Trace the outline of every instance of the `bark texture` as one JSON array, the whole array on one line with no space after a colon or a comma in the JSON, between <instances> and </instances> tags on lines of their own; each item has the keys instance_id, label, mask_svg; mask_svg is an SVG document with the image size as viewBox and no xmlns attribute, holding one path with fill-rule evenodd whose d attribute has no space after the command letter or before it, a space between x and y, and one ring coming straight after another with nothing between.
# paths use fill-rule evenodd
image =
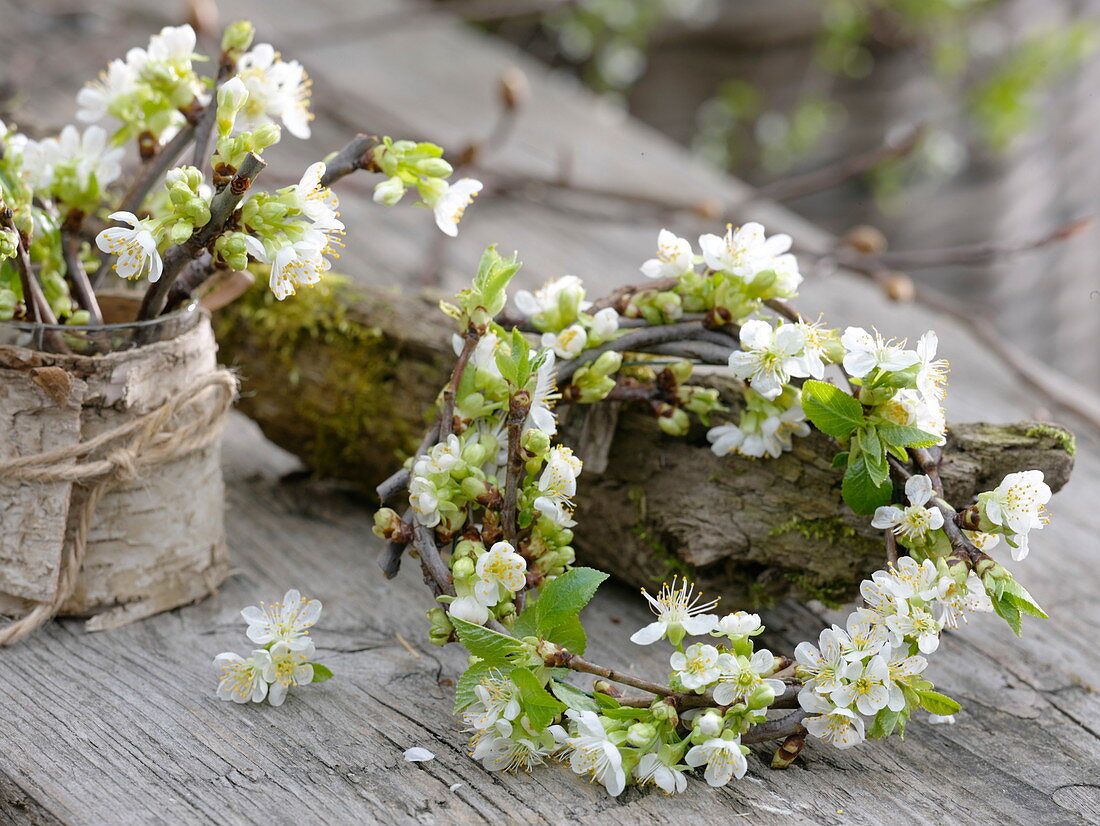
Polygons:
<instances>
[{"instance_id":1,"label":"bark texture","mask_svg":"<svg viewBox=\"0 0 1100 826\"><path fill-rule=\"evenodd\" d=\"M99 501L89 530L84 563L73 593L64 602L60 615L89 616L88 630L102 630L196 601L213 591L230 571L223 523L224 491L217 443L139 472L134 478L117 482ZM54 355L12 345L0 345L0 457L28 456L86 441L160 407L180 388L217 369L215 340L206 317L175 339L120 352L94 356ZM0 480L0 612L21 615L33 602L49 602L57 591L63 549L71 540L87 488L78 483ZM102 458L92 453L84 461Z\"/></svg>"},{"instance_id":2,"label":"bark texture","mask_svg":"<svg viewBox=\"0 0 1100 826\"><path fill-rule=\"evenodd\" d=\"M675 573L689 574L705 588L729 594L742 604L765 605L785 597L841 602L851 597L860 580L883 563L882 534L841 504L841 474L829 466L834 450L820 433L795 442L797 449L775 461L713 456L701 426L684 439L665 437L649 415L629 405L574 409L563 417L563 437L575 445L586 464L577 498L581 526L575 539L579 558L636 585L654 586ZM450 329L428 296L411 297L342 282L334 286L320 285L273 310L270 292L260 286L223 311L216 322L222 356L242 373L242 407L274 442L299 456L317 474L351 481L371 490L414 450L454 360ZM950 500L960 506L1013 470L1041 468L1055 491L1067 481L1073 464L1071 433L1050 425L1026 422L1008 425L953 424L943 474ZM708 377L732 406L737 402L736 385L728 379Z\"/></svg>"}]
</instances>

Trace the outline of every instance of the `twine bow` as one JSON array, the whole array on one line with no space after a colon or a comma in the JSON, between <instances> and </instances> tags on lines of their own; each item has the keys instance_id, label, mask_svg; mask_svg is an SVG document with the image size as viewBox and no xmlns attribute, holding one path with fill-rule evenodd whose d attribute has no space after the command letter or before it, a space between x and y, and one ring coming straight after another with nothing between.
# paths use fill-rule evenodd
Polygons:
<instances>
[{"instance_id":1,"label":"twine bow","mask_svg":"<svg viewBox=\"0 0 1100 826\"><path fill-rule=\"evenodd\" d=\"M29 613L0 630L0 646L9 645L22 639L52 618L74 591L85 557L88 532L99 500L114 486L138 480L146 468L164 463L209 446L220 437L220 422L231 406L237 391L237 379L230 371L218 370L204 376L171 396L164 404L154 410L85 441L32 455L0 459L0 478L31 483L69 482L86 486L87 494L77 516L71 539L62 549L57 588L51 600L37 603ZM203 404L208 397L214 397L211 404Z\"/></svg>"}]
</instances>

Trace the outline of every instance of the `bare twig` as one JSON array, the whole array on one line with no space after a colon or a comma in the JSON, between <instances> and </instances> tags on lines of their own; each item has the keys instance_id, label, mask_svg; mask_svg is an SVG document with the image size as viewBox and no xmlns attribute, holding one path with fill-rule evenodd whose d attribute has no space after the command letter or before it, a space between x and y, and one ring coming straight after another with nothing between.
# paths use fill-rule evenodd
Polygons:
<instances>
[{"instance_id":1,"label":"bare twig","mask_svg":"<svg viewBox=\"0 0 1100 826\"><path fill-rule=\"evenodd\" d=\"M590 350L585 351L577 357L562 363L557 372L557 379L560 386L565 384L580 367L596 360L606 351L639 351L651 346L680 341L686 339L690 340L703 331L703 322L691 321L649 327L636 330Z\"/></svg>"},{"instance_id":2,"label":"bare twig","mask_svg":"<svg viewBox=\"0 0 1100 826\"><path fill-rule=\"evenodd\" d=\"M330 160L326 161L326 170L320 181L321 186L328 187L341 178L360 169L369 169L372 163L371 158L374 149L379 143L378 138L373 136L360 133L332 156Z\"/></svg>"},{"instance_id":3,"label":"bare twig","mask_svg":"<svg viewBox=\"0 0 1100 826\"><path fill-rule=\"evenodd\" d=\"M414 521L414 545L419 553L425 581L433 590L436 596L445 595L454 595L453 582L449 568L443 561L436 543L433 530Z\"/></svg>"},{"instance_id":4,"label":"bare twig","mask_svg":"<svg viewBox=\"0 0 1100 826\"><path fill-rule=\"evenodd\" d=\"M919 144L925 132L923 125L917 125L895 140L886 142L871 150L850 156L813 171L777 180L759 187L753 199L784 201L827 190L869 171L883 162L900 158L910 154Z\"/></svg>"},{"instance_id":5,"label":"bare twig","mask_svg":"<svg viewBox=\"0 0 1100 826\"><path fill-rule=\"evenodd\" d=\"M746 745L764 742L777 739L784 739L805 730L803 722L808 715L805 711L797 710L783 717L753 726L741 737L741 743Z\"/></svg>"},{"instance_id":6,"label":"bare twig","mask_svg":"<svg viewBox=\"0 0 1100 826\"><path fill-rule=\"evenodd\" d=\"M168 292L163 313L171 312L189 299L194 291L206 281L213 273L213 264L212 257L208 251L203 251L198 258L188 263Z\"/></svg>"},{"instance_id":7,"label":"bare twig","mask_svg":"<svg viewBox=\"0 0 1100 826\"><path fill-rule=\"evenodd\" d=\"M23 300L28 320L46 325L57 325L57 320L47 300L31 263L27 247L27 240L15 224L13 212L9 207L3 206L0 210L0 225L15 234L17 241L17 247L15 259L23 294ZM43 340L49 339L51 348L54 352L65 353L70 351L61 335L55 330L43 331Z\"/></svg>"},{"instance_id":8,"label":"bare twig","mask_svg":"<svg viewBox=\"0 0 1100 826\"><path fill-rule=\"evenodd\" d=\"M1092 225L1095 216L1089 215L1068 222L1040 236L1008 244L986 243L934 249L895 251L868 255L846 248L837 249L836 261L843 266L853 266L853 262L863 265L873 263L889 269L912 270L950 266L990 264L1008 259L1058 243L1068 240Z\"/></svg>"},{"instance_id":9,"label":"bare twig","mask_svg":"<svg viewBox=\"0 0 1100 826\"><path fill-rule=\"evenodd\" d=\"M66 217L60 229L61 248L66 267L66 275L72 293L80 307L89 313L91 325L102 324L103 316L90 280L79 254L79 230L84 217L82 212L73 209Z\"/></svg>"},{"instance_id":10,"label":"bare twig","mask_svg":"<svg viewBox=\"0 0 1100 826\"><path fill-rule=\"evenodd\" d=\"M440 415L439 440L444 442L454 431L454 411L455 397L468 361L477 346L480 336L476 327L470 325L464 336L464 344L458 356L449 381L443 393Z\"/></svg>"},{"instance_id":11,"label":"bare twig","mask_svg":"<svg viewBox=\"0 0 1100 826\"><path fill-rule=\"evenodd\" d=\"M139 320L153 318L160 314L165 305L167 296L176 279L187 264L200 255L228 226L238 205L256 177L267 164L257 155L249 152L229 185L216 194L210 203L210 220L184 242L169 248L165 254L162 276L147 291L139 312Z\"/></svg>"},{"instance_id":12,"label":"bare twig","mask_svg":"<svg viewBox=\"0 0 1100 826\"><path fill-rule=\"evenodd\" d=\"M519 390L511 395L506 423L507 431L507 451L506 482L502 510L502 529L505 539L515 547L517 543L517 503L520 480L524 471L524 460L520 441L522 428L531 406L531 396L526 390Z\"/></svg>"}]
</instances>

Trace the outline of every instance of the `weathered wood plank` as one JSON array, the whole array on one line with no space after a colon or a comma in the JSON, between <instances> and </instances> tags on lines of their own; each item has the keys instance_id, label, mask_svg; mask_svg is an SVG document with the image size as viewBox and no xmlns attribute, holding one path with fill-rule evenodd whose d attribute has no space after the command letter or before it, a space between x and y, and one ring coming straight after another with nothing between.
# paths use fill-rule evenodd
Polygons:
<instances>
[{"instance_id":1,"label":"weathered wood plank","mask_svg":"<svg viewBox=\"0 0 1100 826\"><path fill-rule=\"evenodd\" d=\"M1070 486L1053 501L1054 523L1040 535L1020 577L1052 614L1051 622L1029 622L1022 642L988 616L949 636L930 666L935 681L967 706L957 726L936 728L915 721L906 740L871 744L845 753L811 743L804 760L787 772L770 772L753 759L750 778L717 792L694 780L678 799L631 791L615 802L557 765L520 777L488 775L465 755L464 738L450 714L451 687L464 662L458 648L432 649L417 635L429 598L413 570L387 584L376 571L369 513L356 502L321 486L294 487L277 482L295 464L236 418L226 440L230 544L240 571L213 600L109 633L84 636L74 622L57 623L25 645L0 653L0 814L11 821L79 824L308 822L421 823L723 823L844 824L979 822L1049 824L1096 821L1100 665L1090 654L1096 629L1094 511L1100 471L1090 442ZM367 15L331 0L305 4L250 0L225 11L256 16L265 35L311 67L319 94L328 87L344 115L372 131L410 132L451 142L480 131L493 107L488 84L503 65L519 59L506 48L449 26L294 53L295 35L339 13ZM607 110L528 64L536 99L504 157L509 164L535 163L546 172L555 147L566 140L577 150L577 169L599 184L620 181L735 198L744 188L688 161L682 151L647 130L611 118ZM650 254L656 221L594 220L523 200L477 204L459 240L446 248L450 285L470 272L484 243L498 239L527 260L526 285L573 270L601 288L635 279L634 266ZM296 585L324 600L326 609L316 633L321 660L333 666L337 679L295 693L283 708L229 706L215 699L209 660L222 650L248 651L237 610ZM414 275L431 228L424 215L382 210L355 197L367 191L360 181L343 189L345 219L360 227L344 260L353 274L384 283ZM952 418L1010 420L1031 417L1035 402L955 327L936 322L944 350L953 362ZM636 594L611 585L588 612L593 658L658 676L668 667L659 651L622 644L625 636L648 616ZM865 284L841 276L806 287L803 305L823 308L832 324L876 322L894 334L919 334L930 322L911 309L889 305ZM764 618L783 632L766 639L774 650L788 650L836 615L786 604ZM105 53L115 53L123 33L169 21L160 2L103 4L105 9L146 8L103 39ZM752 211L766 223L813 241L821 234L778 209L763 206ZM352 129L318 119L317 144L334 146ZM427 764L407 764L400 753L411 745L427 746L439 756ZM76 43L77 31L47 29L51 50ZM312 155L306 144L281 145L297 169ZM33 81L49 84L61 76L52 62ZM684 218L673 227L691 233L703 228ZM360 107L369 83L372 103Z\"/></svg>"}]
</instances>

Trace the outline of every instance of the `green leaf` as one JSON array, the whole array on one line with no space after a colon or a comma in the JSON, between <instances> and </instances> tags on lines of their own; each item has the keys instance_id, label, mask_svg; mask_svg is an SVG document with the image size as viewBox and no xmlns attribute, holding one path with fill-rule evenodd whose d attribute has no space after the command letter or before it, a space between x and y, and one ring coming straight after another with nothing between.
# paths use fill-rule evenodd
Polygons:
<instances>
[{"instance_id":1,"label":"green leaf","mask_svg":"<svg viewBox=\"0 0 1100 826\"><path fill-rule=\"evenodd\" d=\"M958 702L947 696L934 691L926 690L922 690L917 692L922 707L930 713L944 716L954 714L961 710L961 706Z\"/></svg>"},{"instance_id":2,"label":"green leaf","mask_svg":"<svg viewBox=\"0 0 1100 826\"><path fill-rule=\"evenodd\" d=\"M897 712L883 707L876 715L872 724L867 731L867 738L884 738L890 736L899 726L903 730L910 713L907 708Z\"/></svg>"},{"instance_id":3,"label":"green leaf","mask_svg":"<svg viewBox=\"0 0 1100 826\"><path fill-rule=\"evenodd\" d=\"M849 461L849 451L841 451L834 456L830 466L837 469L844 467L846 467Z\"/></svg>"},{"instance_id":4,"label":"green leaf","mask_svg":"<svg viewBox=\"0 0 1100 826\"><path fill-rule=\"evenodd\" d=\"M576 654L581 655L585 653L587 642L586 633L578 616L573 615L567 617L551 629L539 635L544 638L561 646Z\"/></svg>"},{"instance_id":5,"label":"green leaf","mask_svg":"<svg viewBox=\"0 0 1100 826\"><path fill-rule=\"evenodd\" d=\"M1048 616L1023 586L1013 579L1002 579L1003 584L1001 592L1002 598L1007 598L1022 612L1037 617L1046 619Z\"/></svg>"},{"instance_id":6,"label":"green leaf","mask_svg":"<svg viewBox=\"0 0 1100 826\"><path fill-rule=\"evenodd\" d=\"M866 515L874 513L875 509L890 503L894 490L888 480L877 484L872 477L864 457L860 456L847 468L842 485L842 493L844 500L855 513Z\"/></svg>"},{"instance_id":7,"label":"green leaf","mask_svg":"<svg viewBox=\"0 0 1100 826\"><path fill-rule=\"evenodd\" d=\"M600 707L594 699L586 693L569 684L552 678L549 684L550 691L569 708L580 711L599 711Z\"/></svg>"},{"instance_id":8,"label":"green leaf","mask_svg":"<svg viewBox=\"0 0 1100 826\"><path fill-rule=\"evenodd\" d=\"M311 682L316 683L327 681L333 677L333 672L325 665L318 663L310 663L313 668L313 677Z\"/></svg>"},{"instance_id":9,"label":"green leaf","mask_svg":"<svg viewBox=\"0 0 1100 826\"><path fill-rule=\"evenodd\" d=\"M478 662L471 666L461 675L455 689L454 713L457 714L478 699L474 690L481 680L495 670L493 665L483 662Z\"/></svg>"},{"instance_id":10,"label":"green leaf","mask_svg":"<svg viewBox=\"0 0 1100 826\"><path fill-rule=\"evenodd\" d=\"M618 708L621 706L616 699L602 692L594 692L593 697L601 709L609 709Z\"/></svg>"},{"instance_id":11,"label":"green leaf","mask_svg":"<svg viewBox=\"0 0 1100 826\"><path fill-rule=\"evenodd\" d=\"M861 428L857 433L857 438L862 454L874 461L878 462L884 459L883 445L875 428L872 426Z\"/></svg>"},{"instance_id":12,"label":"green leaf","mask_svg":"<svg viewBox=\"0 0 1100 826\"><path fill-rule=\"evenodd\" d=\"M644 719L650 717L652 713L649 708L636 708L628 706L620 706L616 708L604 709L600 714L610 719L621 720Z\"/></svg>"},{"instance_id":13,"label":"green leaf","mask_svg":"<svg viewBox=\"0 0 1100 826\"><path fill-rule=\"evenodd\" d=\"M533 727L537 729L545 728L560 714L565 710L566 705L551 695L535 676L530 669L520 667L513 669L510 676L519 689L521 704Z\"/></svg>"},{"instance_id":14,"label":"green leaf","mask_svg":"<svg viewBox=\"0 0 1100 826\"><path fill-rule=\"evenodd\" d=\"M802 390L802 405L807 417L821 432L838 439L846 438L856 429L864 424L863 406L854 398L833 385L814 380L809 380L804 383Z\"/></svg>"},{"instance_id":15,"label":"green leaf","mask_svg":"<svg viewBox=\"0 0 1100 826\"><path fill-rule=\"evenodd\" d=\"M1014 603L1003 594L998 598L992 600L992 604L995 612L1007 622L1017 636L1022 636L1022 619L1019 608Z\"/></svg>"},{"instance_id":16,"label":"green leaf","mask_svg":"<svg viewBox=\"0 0 1100 826\"><path fill-rule=\"evenodd\" d=\"M535 606L536 614L536 634L547 635L569 618L575 619L579 613L589 602L602 582L608 578L607 574L591 568L576 567L548 582L541 588L539 597Z\"/></svg>"},{"instance_id":17,"label":"green leaf","mask_svg":"<svg viewBox=\"0 0 1100 826\"><path fill-rule=\"evenodd\" d=\"M500 665L508 662L508 658L524 651L524 646L519 640L451 616L450 618L463 645L473 654L491 665Z\"/></svg>"},{"instance_id":18,"label":"green leaf","mask_svg":"<svg viewBox=\"0 0 1100 826\"><path fill-rule=\"evenodd\" d=\"M904 425L884 424L878 426L879 435L886 444L900 448L914 447L919 448L927 448L935 446L939 441L939 437L915 427Z\"/></svg>"}]
</instances>

